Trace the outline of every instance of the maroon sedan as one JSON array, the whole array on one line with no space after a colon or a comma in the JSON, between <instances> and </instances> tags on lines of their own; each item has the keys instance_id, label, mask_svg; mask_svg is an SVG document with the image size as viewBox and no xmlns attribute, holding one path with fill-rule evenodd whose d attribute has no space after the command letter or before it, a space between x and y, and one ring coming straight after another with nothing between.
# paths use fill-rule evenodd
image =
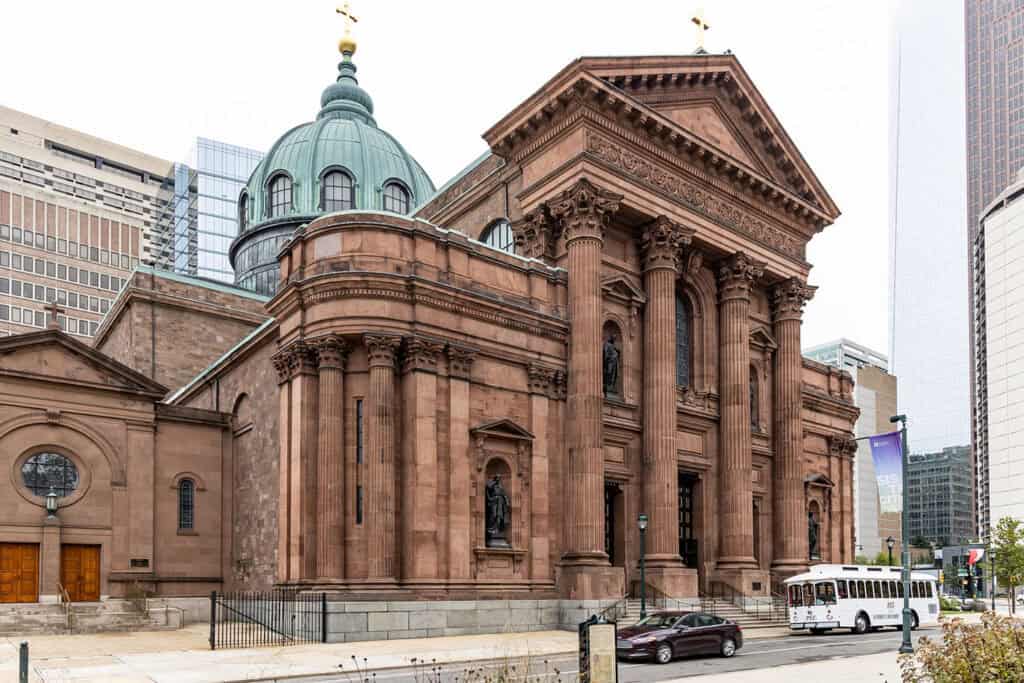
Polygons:
<instances>
[{"instance_id":1,"label":"maroon sedan","mask_svg":"<svg viewBox=\"0 0 1024 683\"><path fill-rule=\"evenodd\" d=\"M668 663L673 657L700 654L718 654L724 657L731 657L743 646L742 628L734 622L708 614L697 612L660 612L648 616L635 625L618 630L617 639L617 656L624 659L652 659L661 664Z\"/></svg>"}]
</instances>

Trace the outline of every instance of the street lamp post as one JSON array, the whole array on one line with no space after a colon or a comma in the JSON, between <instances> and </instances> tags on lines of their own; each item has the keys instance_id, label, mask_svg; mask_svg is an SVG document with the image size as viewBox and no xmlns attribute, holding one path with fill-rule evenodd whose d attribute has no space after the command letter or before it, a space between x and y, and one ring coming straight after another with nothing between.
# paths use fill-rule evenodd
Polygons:
<instances>
[{"instance_id":1,"label":"street lamp post","mask_svg":"<svg viewBox=\"0 0 1024 683\"><path fill-rule=\"evenodd\" d=\"M900 422L901 448L902 490L902 512L901 527L902 541L901 545L902 559L902 569L901 574L904 596L902 616L902 641L899 649L899 653L914 653L910 632L911 614L909 602L911 593L910 574L910 554L907 540L909 535L908 494L908 469L909 453L907 437L906 414L901 414L890 417L890 423Z\"/></svg>"},{"instance_id":2,"label":"street lamp post","mask_svg":"<svg viewBox=\"0 0 1024 683\"><path fill-rule=\"evenodd\" d=\"M989 549L990 565L990 578L991 588L990 592L991 606L991 610L995 613L995 597L996 585L994 561L994 554L990 545Z\"/></svg>"},{"instance_id":3,"label":"street lamp post","mask_svg":"<svg viewBox=\"0 0 1024 683\"><path fill-rule=\"evenodd\" d=\"M891 535L886 539L886 543L888 550L888 566L892 566L893 562L893 558L892 554L895 543L895 539Z\"/></svg>"},{"instance_id":4,"label":"street lamp post","mask_svg":"<svg viewBox=\"0 0 1024 683\"><path fill-rule=\"evenodd\" d=\"M645 568L645 534L648 522L648 518L646 514L640 513L638 517L638 525L640 533L640 598L641 602L640 615L641 620L646 617L646 591Z\"/></svg>"}]
</instances>

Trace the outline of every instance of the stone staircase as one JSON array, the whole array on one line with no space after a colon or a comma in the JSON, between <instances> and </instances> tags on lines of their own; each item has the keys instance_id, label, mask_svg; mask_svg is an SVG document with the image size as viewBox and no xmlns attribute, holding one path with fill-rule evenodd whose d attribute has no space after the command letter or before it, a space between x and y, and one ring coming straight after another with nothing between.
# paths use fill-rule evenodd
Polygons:
<instances>
[{"instance_id":1,"label":"stone staircase","mask_svg":"<svg viewBox=\"0 0 1024 683\"><path fill-rule=\"evenodd\" d=\"M735 622L745 629L767 628L774 627L788 627L788 619L784 604L778 601L774 602L774 609L769 609L767 603L759 604L759 609L752 606L746 611L738 606L726 600L710 598L702 598L700 610ZM625 604L625 614L619 616L617 621L620 627L635 624L640 618L640 600L631 598ZM648 614L661 609L648 602Z\"/></svg>"},{"instance_id":2,"label":"stone staircase","mask_svg":"<svg viewBox=\"0 0 1024 683\"><path fill-rule=\"evenodd\" d=\"M55 634L153 630L175 630L183 625L183 615L181 611L171 607L151 603L147 614L140 611L131 600L108 599L103 601L65 604L57 603L28 603L0 605L0 636L14 636L32 634Z\"/></svg>"}]
</instances>

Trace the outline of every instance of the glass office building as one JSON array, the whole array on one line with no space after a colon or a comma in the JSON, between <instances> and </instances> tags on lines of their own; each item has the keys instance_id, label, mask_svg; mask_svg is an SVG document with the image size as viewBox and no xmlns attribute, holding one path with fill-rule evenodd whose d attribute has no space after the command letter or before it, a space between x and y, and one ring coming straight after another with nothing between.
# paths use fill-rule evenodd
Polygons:
<instances>
[{"instance_id":1,"label":"glass office building","mask_svg":"<svg viewBox=\"0 0 1024 683\"><path fill-rule=\"evenodd\" d=\"M218 141L200 137L190 151L187 162L175 165L175 198L173 234L163 240L163 251L157 261L157 265L180 273L234 283L234 272L228 260L228 247L238 233L237 214L238 197L252 172L263 156L261 152Z\"/></svg>"}]
</instances>

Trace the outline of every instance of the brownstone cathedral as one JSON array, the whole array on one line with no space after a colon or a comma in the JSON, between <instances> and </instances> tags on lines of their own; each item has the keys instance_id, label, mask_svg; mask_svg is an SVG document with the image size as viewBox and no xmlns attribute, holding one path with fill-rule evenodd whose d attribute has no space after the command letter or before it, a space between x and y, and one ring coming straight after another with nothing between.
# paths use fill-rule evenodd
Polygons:
<instances>
[{"instance_id":1,"label":"brownstone cathedral","mask_svg":"<svg viewBox=\"0 0 1024 683\"><path fill-rule=\"evenodd\" d=\"M166 599L281 586L326 590L338 601L531 601L554 606L614 601L639 590L640 515L646 515L645 560L648 595L687 599L724 588L746 596L768 596L781 578L819 562L853 561L852 377L801 357L801 317L814 288L807 284L806 244L840 213L744 70L732 54L577 59L483 133L490 150L440 189L394 137L376 127L372 99L355 78L354 43L343 41L339 77L324 91L317 119L287 132L269 151L238 200L240 233L231 247L236 287L140 266L123 289L90 347L60 331L61 311L54 306L52 329L0 339L0 554L0 601L54 601L60 583L83 601L121 595L138 583ZM47 492L57 492L56 513L46 514Z\"/></svg>"}]
</instances>

